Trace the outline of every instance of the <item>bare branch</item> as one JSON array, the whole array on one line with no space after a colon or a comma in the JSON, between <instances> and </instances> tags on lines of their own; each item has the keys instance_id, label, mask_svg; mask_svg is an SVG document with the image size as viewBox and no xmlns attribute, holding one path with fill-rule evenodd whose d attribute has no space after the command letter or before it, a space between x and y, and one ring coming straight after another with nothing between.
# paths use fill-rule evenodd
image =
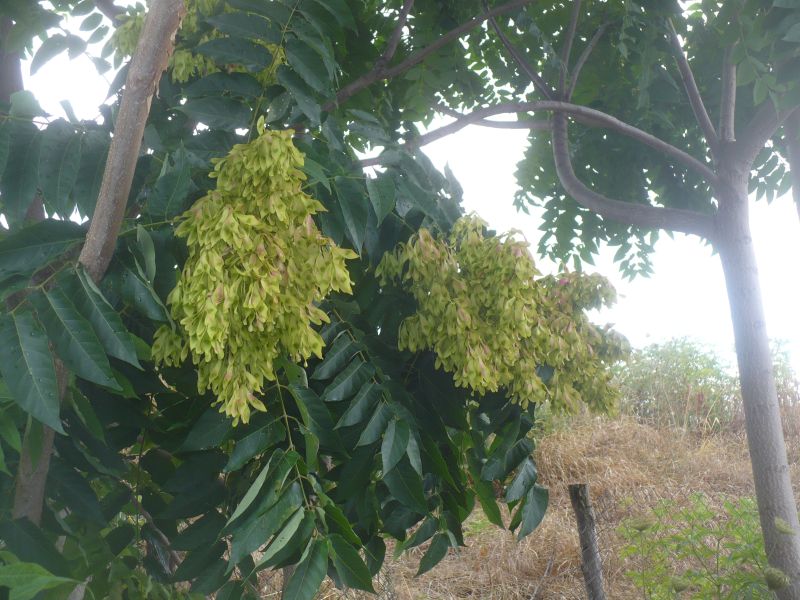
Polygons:
<instances>
[{"instance_id":1,"label":"bare branch","mask_svg":"<svg viewBox=\"0 0 800 600\"><path fill-rule=\"evenodd\" d=\"M791 114L800 109L796 108L781 111L777 111L772 101L765 101L760 106L737 140L733 145L731 159L738 164L739 168L748 174L753 162L758 154L768 141Z\"/></svg>"},{"instance_id":2,"label":"bare branch","mask_svg":"<svg viewBox=\"0 0 800 600\"><path fill-rule=\"evenodd\" d=\"M577 178L573 169L569 152L567 125L568 121L564 113L554 113L553 118L553 131L552 142L555 167L564 190L580 205L608 219L627 224L645 228L660 229L698 235L709 239L714 233L714 221L710 216L686 210L665 208L610 199L590 189Z\"/></svg>"},{"instance_id":3,"label":"bare branch","mask_svg":"<svg viewBox=\"0 0 800 600\"><path fill-rule=\"evenodd\" d=\"M710 167L687 153L652 135L602 112L588 107L557 101L533 101L530 102L505 103L476 110L466 115L462 115L454 122L426 133L407 142L404 146L411 149L420 147L447 136L469 125L500 114L545 111L571 115L580 122L589 126L604 127L640 142L659 151L699 173L712 185L716 180L716 175ZM369 164L380 164L379 160Z\"/></svg>"},{"instance_id":4,"label":"bare branch","mask_svg":"<svg viewBox=\"0 0 800 600\"><path fill-rule=\"evenodd\" d=\"M390 62L396 52L398 46L407 20L415 0L405 0L405 1L400 11L397 24L391 35L384 52L376 64L376 67L382 69Z\"/></svg>"},{"instance_id":5,"label":"bare branch","mask_svg":"<svg viewBox=\"0 0 800 600\"><path fill-rule=\"evenodd\" d=\"M550 130L551 126L550 122L542 120L538 121L500 121L485 119L481 119L470 123L485 127L501 129L532 130ZM467 118L466 114L457 111L443 105L438 105L437 110L448 116L458 119Z\"/></svg>"},{"instance_id":6,"label":"bare branch","mask_svg":"<svg viewBox=\"0 0 800 600\"><path fill-rule=\"evenodd\" d=\"M707 112L698 88L692 71L682 47L677 33L671 21L669 21L670 34L670 38L675 54L682 81L688 98L698 124L703 132L704 136L712 151L716 153L719 143L719 139Z\"/></svg>"},{"instance_id":7,"label":"bare branch","mask_svg":"<svg viewBox=\"0 0 800 600\"><path fill-rule=\"evenodd\" d=\"M605 23L599 27L579 57L572 73L570 82L565 94L565 100L569 101L573 95L578 79L583 68L589 57L607 28L609 23Z\"/></svg>"},{"instance_id":8,"label":"bare branch","mask_svg":"<svg viewBox=\"0 0 800 600\"><path fill-rule=\"evenodd\" d=\"M94 0L94 3L97 9L113 23L116 24L118 19L125 13L125 9L114 4L112 0Z\"/></svg>"},{"instance_id":9,"label":"bare branch","mask_svg":"<svg viewBox=\"0 0 800 600\"><path fill-rule=\"evenodd\" d=\"M570 57L581 9L581 0L573 0L572 10L570 20L568 24L562 49L561 62L562 60L559 79L559 94L562 99L565 99L566 82L569 69L569 65Z\"/></svg>"},{"instance_id":10,"label":"bare branch","mask_svg":"<svg viewBox=\"0 0 800 600\"><path fill-rule=\"evenodd\" d=\"M732 59L732 55L735 45L726 48L724 54L722 72L722 90L720 112L719 134L722 142L731 142L735 141L735 114L736 92L737 83L736 76L736 66Z\"/></svg>"},{"instance_id":11,"label":"bare branch","mask_svg":"<svg viewBox=\"0 0 800 600\"><path fill-rule=\"evenodd\" d=\"M521 53L511 42L500 27L495 17L491 16L488 20L501 41L503 45L523 72L527 75L538 92L548 100L553 99L555 95L553 91L524 57ZM483 6L486 15L490 13L487 1L483 0Z\"/></svg>"},{"instance_id":12,"label":"bare branch","mask_svg":"<svg viewBox=\"0 0 800 600\"><path fill-rule=\"evenodd\" d=\"M354 95L378 81L391 79L405 72L423 61L431 54L459 38L493 16L505 13L530 3L535 0L513 0L476 17L441 36L434 42L413 54L393 67L380 68L377 62L373 69L355 80L338 91L335 98L323 106L323 111L329 111L345 102Z\"/></svg>"},{"instance_id":13,"label":"bare branch","mask_svg":"<svg viewBox=\"0 0 800 600\"><path fill-rule=\"evenodd\" d=\"M131 62L95 210L79 261L96 281L102 278L113 254L119 230L124 214L152 98L161 75L166 68L173 49L173 40L185 10L183 0L154 0L147 15L137 47Z\"/></svg>"}]
</instances>

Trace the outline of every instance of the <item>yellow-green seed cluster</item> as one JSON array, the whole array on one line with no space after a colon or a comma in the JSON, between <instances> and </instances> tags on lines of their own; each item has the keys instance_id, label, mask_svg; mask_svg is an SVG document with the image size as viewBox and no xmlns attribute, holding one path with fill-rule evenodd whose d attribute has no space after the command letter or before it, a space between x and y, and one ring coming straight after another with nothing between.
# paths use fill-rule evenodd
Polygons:
<instances>
[{"instance_id":1,"label":"yellow-green seed cluster","mask_svg":"<svg viewBox=\"0 0 800 600\"><path fill-rule=\"evenodd\" d=\"M352 292L345 260L357 257L356 253L338 247L318 230L312 216L325 208L301 190L305 177L301 169L304 158L292 143L292 130L264 132L251 142L235 146L228 156L218 161L211 176L216 178L216 187L184 214L176 233L185 238L190 253L178 283L168 298L172 316L181 327L177 331L165 325L156 332L152 355L163 364L178 365L189 356L198 368L200 391L211 389L221 404L221 411L247 423L252 409L266 410L258 395L265 381L275 379L275 361L283 356L298 361L321 355L323 341L313 327L329 319L316 305L332 291Z\"/></svg>"},{"instance_id":2,"label":"yellow-green seed cluster","mask_svg":"<svg viewBox=\"0 0 800 600\"><path fill-rule=\"evenodd\" d=\"M614 403L614 393L605 364L618 359L625 350L625 341L606 329L600 329L590 323L584 312L586 308L613 301L613 289L602 277L571 274L540 279L527 245L510 235L486 236L484 222L474 217L459 219L448 238L437 238L423 228L409 240L384 257L376 271L383 284L394 280L408 289L418 303L417 312L402 323L399 332L399 346L414 352L429 349L436 353L436 366L453 374L455 384L482 394L505 388L513 399L522 405L549 400L557 408L575 408L579 399L604 408ZM543 368L554 373L545 381L536 373Z\"/></svg>"}]
</instances>

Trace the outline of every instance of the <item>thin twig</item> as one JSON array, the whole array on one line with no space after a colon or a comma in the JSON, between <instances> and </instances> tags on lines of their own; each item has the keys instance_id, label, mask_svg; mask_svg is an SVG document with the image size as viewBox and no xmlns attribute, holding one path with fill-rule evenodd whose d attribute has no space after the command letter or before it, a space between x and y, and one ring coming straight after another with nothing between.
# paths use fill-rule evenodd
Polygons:
<instances>
[{"instance_id":1,"label":"thin twig","mask_svg":"<svg viewBox=\"0 0 800 600\"><path fill-rule=\"evenodd\" d=\"M559 80L559 94L562 99L567 99L565 94L567 77L569 70L569 64L571 52L574 41L581 8L581 0L573 0L572 10L569 22L567 28L563 48L562 46L561 64Z\"/></svg>"},{"instance_id":2,"label":"thin twig","mask_svg":"<svg viewBox=\"0 0 800 600\"><path fill-rule=\"evenodd\" d=\"M447 136L469 125L500 114L507 114L542 111L552 112L570 115L583 124L604 127L636 140L665 154L697 172L712 184L716 182L717 176L710 167L682 150L650 134L600 111L587 107L559 101L533 101L527 102L506 103L474 110L470 113L461 116L454 122L426 133L407 142L404 147L411 149L420 147ZM381 162L379 157L360 162L361 166L372 166Z\"/></svg>"},{"instance_id":3,"label":"thin twig","mask_svg":"<svg viewBox=\"0 0 800 600\"><path fill-rule=\"evenodd\" d=\"M674 51L677 63L685 90L697 122L701 129L712 152L716 152L719 144L719 139L704 104L686 55L676 31L670 19L668 23L670 32L670 38Z\"/></svg>"},{"instance_id":4,"label":"thin twig","mask_svg":"<svg viewBox=\"0 0 800 600\"><path fill-rule=\"evenodd\" d=\"M554 548L544 570L543 575L539 579L536 586L533 591L530 600L537 600L541 587L544 582L548 577L551 570L553 566L556 553L555 547Z\"/></svg>"},{"instance_id":5,"label":"thin twig","mask_svg":"<svg viewBox=\"0 0 800 600\"><path fill-rule=\"evenodd\" d=\"M611 199L590 189L579 180L574 171L570 156L567 126L567 115L562 112L556 112L553 116L553 126L552 143L555 166L560 181L565 191L580 205L608 219L622 223L650 229L661 229L697 235L710 240L715 232L713 217L689 210L666 208Z\"/></svg>"},{"instance_id":6,"label":"thin twig","mask_svg":"<svg viewBox=\"0 0 800 600\"><path fill-rule=\"evenodd\" d=\"M172 551L169 538L159 529L150 513L146 510L138 499L135 494L131 494L131 499L133 504L137 510L143 517L165 548L170 556L171 568L171 572L174 572L175 567L181 563L181 558L173 549Z\"/></svg>"},{"instance_id":7,"label":"thin twig","mask_svg":"<svg viewBox=\"0 0 800 600\"><path fill-rule=\"evenodd\" d=\"M528 76L535 88L544 98L549 100L554 98L555 94L527 60L524 57L521 53L511 42L500 27L494 15L488 18L489 22L503 45L523 72ZM488 15L491 11L486 0L483 0L484 13Z\"/></svg>"},{"instance_id":8,"label":"thin twig","mask_svg":"<svg viewBox=\"0 0 800 600\"><path fill-rule=\"evenodd\" d=\"M384 68L393 58L402 37L403 30L407 21L409 15L415 0L405 0L405 1L400 11L397 24L390 37L384 52L376 64L380 68Z\"/></svg>"},{"instance_id":9,"label":"thin twig","mask_svg":"<svg viewBox=\"0 0 800 600\"><path fill-rule=\"evenodd\" d=\"M736 65L732 59L732 55L735 45L726 47L724 54L722 72L722 86L719 129L721 142L731 142L735 141L735 112L737 79L736 78Z\"/></svg>"},{"instance_id":10,"label":"thin twig","mask_svg":"<svg viewBox=\"0 0 800 600\"><path fill-rule=\"evenodd\" d=\"M580 55L572 72L571 79L565 95L565 100L569 101L571 98L577 85L578 79L583 68L589 57L607 28L609 23L603 23L596 31Z\"/></svg>"},{"instance_id":11,"label":"thin twig","mask_svg":"<svg viewBox=\"0 0 800 600\"><path fill-rule=\"evenodd\" d=\"M329 111L336 107L341 105L357 93L378 81L391 79L405 72L424 61L431 54L459 38L493 16L505 13L530 3L535 0L513 0L506 4L496 7L487 13L480 15L440 36L437 40L394 66L381 68L377 61L375 66L367 73L358 78L338 91L335 98L323 106L323 111Z\"/></svg>"}]
</instances>

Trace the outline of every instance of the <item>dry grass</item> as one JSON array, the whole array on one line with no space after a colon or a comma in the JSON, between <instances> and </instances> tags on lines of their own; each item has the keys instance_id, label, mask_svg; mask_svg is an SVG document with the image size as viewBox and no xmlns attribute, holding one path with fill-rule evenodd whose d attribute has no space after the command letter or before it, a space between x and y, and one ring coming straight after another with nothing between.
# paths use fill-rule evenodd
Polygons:
<instances>
[{"instance_id":1,"label":"dry grass","mask_svg":"<svg viewBox=\"0 0 800 600\"><path fill-rule=\"evenodd\" d=\"M513 535L488 523L478 509L465 526L465 548L453 551L432 571L418 578L413 577L425 545L397 559L388 558L382 580L386 585L380 597L402 600L437 599L529 600L535 592L540 600L585 599L581 575L578 540L567 489L569 483L588 482L596 514L608 597L618 599L640 597L624 573L633 566L618 559L618 551L623 543L616 530L625 518L646 511L662 499L680 501L693 492L703 492L716 502L727 496L753 495L752 482L746 443L739 434L701 438L673 431L660 431L630 419L582 418L541 440L535 453L541 483L550 489L550 506L540 528L520 543ZM320 598L362 598L356 594L344 594L328 588ZM800 439L791 435L788 455L797 458Z\"/></svg>"}]
</instances>

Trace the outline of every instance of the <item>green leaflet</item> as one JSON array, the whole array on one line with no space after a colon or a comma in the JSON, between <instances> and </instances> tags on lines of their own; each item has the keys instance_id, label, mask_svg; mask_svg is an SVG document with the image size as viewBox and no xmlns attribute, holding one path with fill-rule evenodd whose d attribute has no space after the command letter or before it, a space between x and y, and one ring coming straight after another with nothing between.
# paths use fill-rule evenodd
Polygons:
<instances>
[{"instance_id":1,"label":"green leaflet","mask_svg":"<svg viewBox=\"0 0 800 600\"><path fill-rule=\"evenodd\" d=\"M53 358L48 345L47 337L30 311L20 311L13 314L0 316L0 372L16 403L26 412L42 423L61 433L64 433L59 416L59 395Z\"/></svg>"}]
</instances>

